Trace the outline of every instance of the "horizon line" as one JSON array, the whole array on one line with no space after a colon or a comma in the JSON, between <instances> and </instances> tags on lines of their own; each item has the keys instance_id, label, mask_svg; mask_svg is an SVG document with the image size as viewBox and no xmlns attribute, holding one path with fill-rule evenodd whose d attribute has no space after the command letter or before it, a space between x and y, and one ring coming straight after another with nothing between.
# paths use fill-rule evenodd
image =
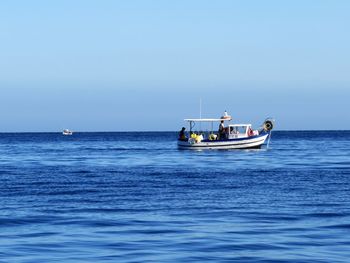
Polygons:
<instances>
[{"instance_id":1,"label":"horizon line","mask_svg":"<svg viewBox=\"0 0 350 263\"><path fill-rule=\"evenodd\" d=\"M152 133L173 132L178 132L177 130L173 130L161 131L154 130L154 131L149 130L141 131L132 130L128 131L73 131L73 135L75 133ZM278 130L273 130L273 132L304 132L304 131L308 132L317 131L321 131L325 132L328 131L332 132L337 131L345 131L349 133L350 129L323 129L314 129L294 130L284 129L280 129ZM62 131L0 131L0 134L11 134L32 133L50 133L54 134L58 133L62 134Z\"/></svg>"}]
</instances>

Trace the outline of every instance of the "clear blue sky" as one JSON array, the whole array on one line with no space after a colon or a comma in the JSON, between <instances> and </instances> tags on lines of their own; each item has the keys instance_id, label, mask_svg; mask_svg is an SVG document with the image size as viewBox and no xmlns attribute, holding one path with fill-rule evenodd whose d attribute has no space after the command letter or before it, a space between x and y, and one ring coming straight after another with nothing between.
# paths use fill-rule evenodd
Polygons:
<instances>
[{"instance_id":1,"label":"clear blue sky","mask_svg":"<svg viewBox=\"0 0 350 263\"><path fill-rule=\"evenodd\" d=\"M203 102L203 115L207 117L218 117L226 108L238 122L251 122L258 126L266 116L275 116L278 129L350 129L349 105L350 95L350 1L300 1L296 0L286 1L190 1L135 1L29 1L3 0L0 4L0 131L59 131L64 128L83 131L164 130L176 130L183 125L183 118L199 116L199 97Z\"/></svg>"}]
</instances>

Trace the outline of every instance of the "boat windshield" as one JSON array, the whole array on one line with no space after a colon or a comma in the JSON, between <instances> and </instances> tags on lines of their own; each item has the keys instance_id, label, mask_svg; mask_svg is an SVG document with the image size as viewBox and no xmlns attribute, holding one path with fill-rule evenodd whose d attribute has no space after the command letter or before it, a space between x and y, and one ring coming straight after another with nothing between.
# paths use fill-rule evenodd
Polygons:
<instances>
[{"instance_id":1,"label":"boat windshield","mask_svg":"<svg viewBox=\"0 0 350 263\"><path fill-rule=\"evenodd\" d=\"M245 134L247 130L247 127L249 126L229 126L229 133L232 134Z\"/></svg>"}]
</instances>

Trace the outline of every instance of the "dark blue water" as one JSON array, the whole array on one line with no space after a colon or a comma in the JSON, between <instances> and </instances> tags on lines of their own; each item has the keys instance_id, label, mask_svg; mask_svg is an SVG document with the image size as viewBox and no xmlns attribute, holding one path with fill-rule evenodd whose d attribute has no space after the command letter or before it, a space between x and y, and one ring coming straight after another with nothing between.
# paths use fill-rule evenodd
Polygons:
<instances>
[{"instance_id":1,"label":"dark blue water","mask_svg":"<svg viewBox=\"0 0 350 263\"><path fill-rule=\"evenodd\" d=\"M176 133L77 133L72 136L63 136L59 134L0 134L0 262L220 262L350 262L350 132L334 132L273 132L270 149L252 150L208 150L200 151L178 150L175 143Z\"/></svg>"}]
</instances>

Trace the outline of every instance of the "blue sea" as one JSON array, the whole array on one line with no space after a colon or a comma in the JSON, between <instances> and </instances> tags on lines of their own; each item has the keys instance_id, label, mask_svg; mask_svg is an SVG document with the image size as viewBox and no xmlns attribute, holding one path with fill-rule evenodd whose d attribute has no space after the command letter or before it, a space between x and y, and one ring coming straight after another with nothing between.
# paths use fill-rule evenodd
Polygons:
<instances>
[{"instance_id":1,"label":"blue sea","mask_svg":"<svg viewBox=\"0 0 350 263\"><path fill-rule=\"evenodd\" d=\"M176 132L118 133L76 133L72 136L64 136L58 133L0 133L0 262L220 262L350 262L350 131L274 131L269 149L251 150L210 150L194 151L176 149Z\"/></svg>"}]
</instances>

